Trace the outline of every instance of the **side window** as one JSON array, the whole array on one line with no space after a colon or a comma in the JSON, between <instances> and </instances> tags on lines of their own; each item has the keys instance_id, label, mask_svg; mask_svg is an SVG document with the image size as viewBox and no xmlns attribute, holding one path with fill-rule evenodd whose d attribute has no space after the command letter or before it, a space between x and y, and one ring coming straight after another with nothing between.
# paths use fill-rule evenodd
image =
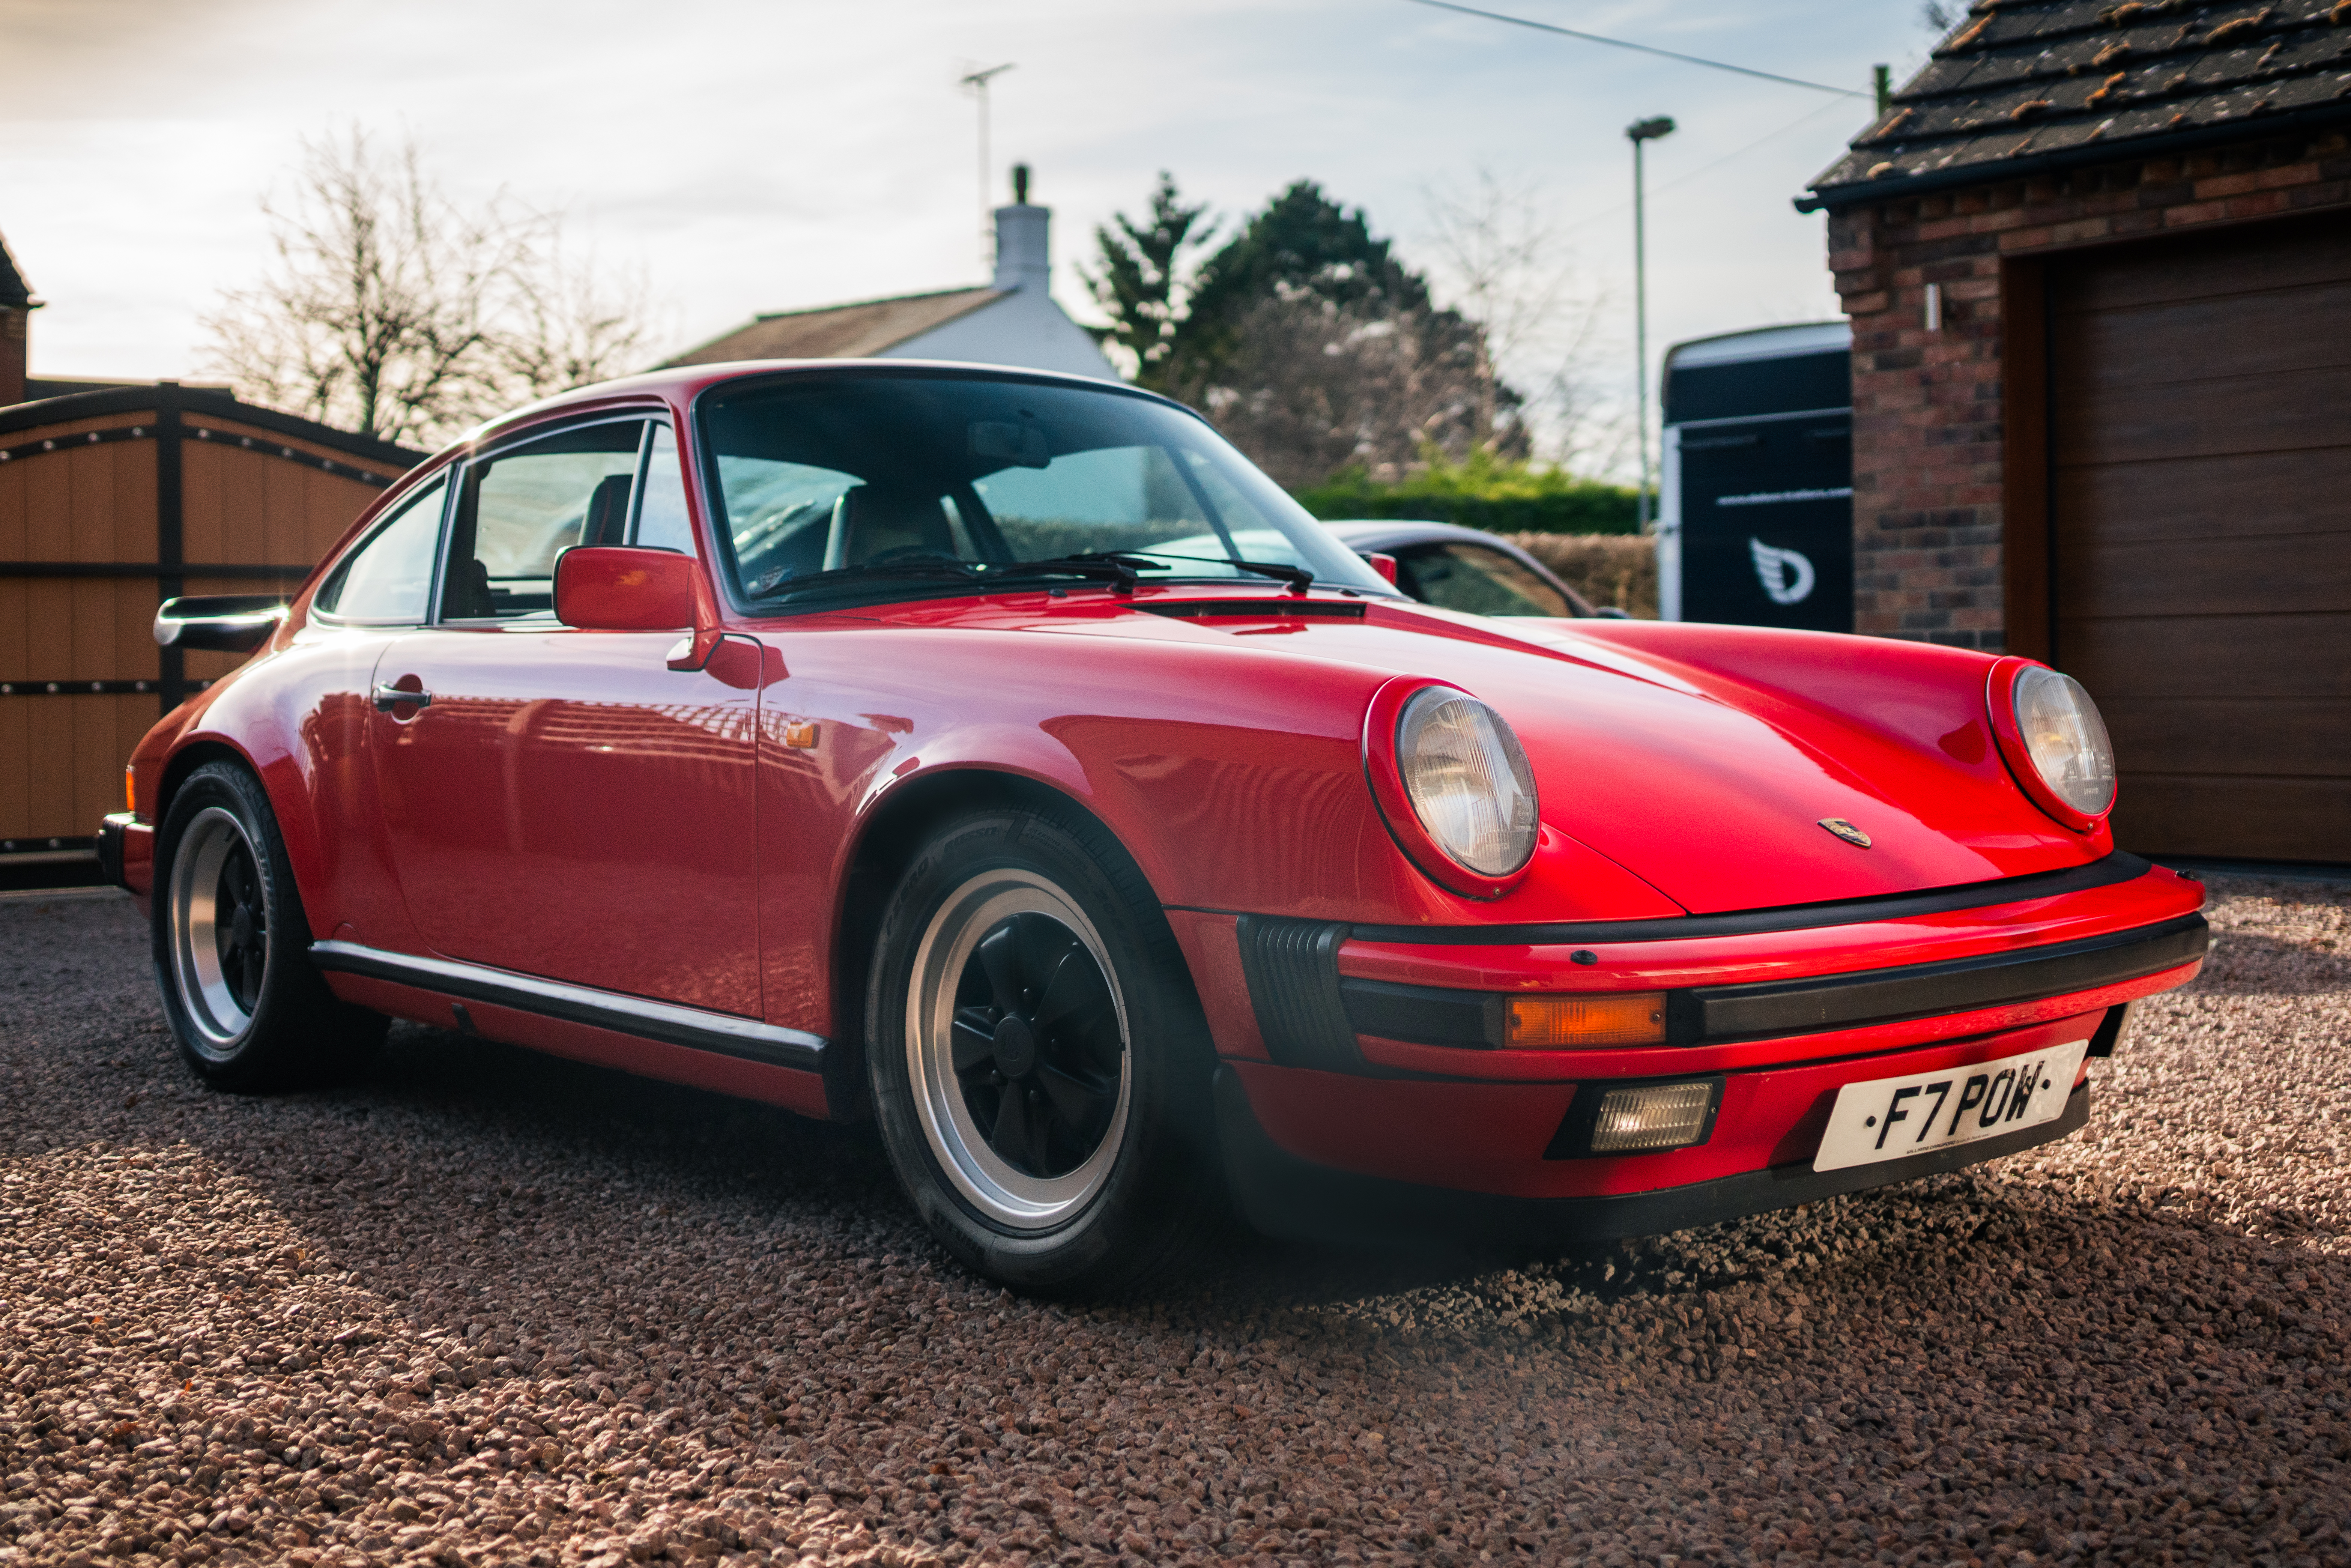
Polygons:
<instances>
[{"instance_id":1,"label":"side window","mask_svg":"<svg viewBox=\"0 0 2351 1568\"><path fill-rule=\"evenodd\" d=\"M1575 613L1564 596L1520 563L1499 551L1471 544L1446 543L1410 551L1402 556L1403 569L1411 574L1415 596L1444 608L1484 615L1570 616Z\"/></svg>"},{"instance_id":2,"label":"side window","mask_svg":"<svg viewBox=\"0 0 2351 1568\"><path fill-rule=\"evenodd\" d=\"M468 467L460 494L442 601L442 620L499 618L550 610L553 561L560 551L574 545L624 543L644 421L622 420L580 427L498 453Z\"/></svg>"},{"instance_id":3,"label":"side window","mask_svg":"<svg viewBox=\"0 0 2351 1568\"><path fill-rule=\"evenodd\" d=\"M633 542L643 547L671 549L692 556L695 550L679 456L674 434L668 423L656 423L653 427Z\"/></svg>"},{"instance_id":4,"label":"side window","mask_svg":"<svg viewBox=\"0 0 2351 1568\"><path fill-rule=\"evenodd\" d=\"M422 622L426 612L448 482L444 478L406 502L340 565L313 598L313 609L341 619L389 622Z\"/></svg>"}]
</instances>

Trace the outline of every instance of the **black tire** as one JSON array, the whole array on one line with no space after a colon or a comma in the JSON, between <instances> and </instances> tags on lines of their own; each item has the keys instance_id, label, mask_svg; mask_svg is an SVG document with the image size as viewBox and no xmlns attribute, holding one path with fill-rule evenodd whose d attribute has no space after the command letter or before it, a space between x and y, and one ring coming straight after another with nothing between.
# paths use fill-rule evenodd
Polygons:
<instances>
[{"instance_id":1,"label":"black tire","mask_svg":"<svg viewBox=\"0 0 2351 1568\"><path fill-rule=\"evenodd\" d=\"M261 784L240 765L223 760L196 768L175 794L158 834L153 905L153 955L165 1018L183 1061L204 1082L236 1092L266 1092L338 1078L360 1071L382 1042L388 1022L381 1015L337 1000L307 957L311 936L275 816Z\"/></svg>"},{"instance_id":2,"label":"black tire","mask_svg":"<svg viewBox=\"0 0 2351 1568\"><path fill-rule=\"evenodd\" d=\"M1210 1086L1215 1054L1180 953L1143 876L1116 843L1081 813L1003 807L956 820L935 834L914 856L884 908L867 999L865 1041L877 1123L898 1177L935 1236L973 1270L1026 1293L1098 1297L1140 1290L1177 1269L1231 1224L1214 1141Z\"/></svg>"}]
</instances>

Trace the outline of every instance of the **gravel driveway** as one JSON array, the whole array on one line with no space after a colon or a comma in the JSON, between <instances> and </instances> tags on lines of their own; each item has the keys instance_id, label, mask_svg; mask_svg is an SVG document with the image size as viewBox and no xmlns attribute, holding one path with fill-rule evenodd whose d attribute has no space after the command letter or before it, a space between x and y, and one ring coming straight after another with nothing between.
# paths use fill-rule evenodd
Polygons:
<instances>
[{"instance_id":1,"label":"gravel driveway","mask_svg":"<svg viewBox=\"0 0 2351 1568\"><path fill-rule=\"evenodd\" d=\"M1381 1260L1256 1244L1158 1304L1072 1310L1030 1304L974 1282L927 1243L866 1135L405 1026L381 1069L355 1089L256 1102L200 1091L168 1051L131 908L120 899L0 903L0 1562L608 1563L803 1555L835 1562L1258 1558L1286 1561L2351 1562L2351 886L2220 883L2220 948L2195 988L2150 1005L2080 1137L1991 1168L1593 1255L1525 1264Z\"/></svg>"}]
</instances>

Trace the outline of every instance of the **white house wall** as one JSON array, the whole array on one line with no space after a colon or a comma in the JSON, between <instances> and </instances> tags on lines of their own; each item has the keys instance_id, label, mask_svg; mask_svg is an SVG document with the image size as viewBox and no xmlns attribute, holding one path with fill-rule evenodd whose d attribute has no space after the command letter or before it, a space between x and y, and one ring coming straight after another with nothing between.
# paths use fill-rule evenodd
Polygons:
<instances>
[{"instance_id":1,"label":"white house wall","mask_svg":"<svg viewBox=\"0 0 2351 1568\"><path fill-rule=\"evenodd\" d=\"M1092 338L1069 319L1049 297L1022 289L884 350L882 357L967 361L1042 370L1106 380L1118 379Z\"/></svg>"}]
</instances>

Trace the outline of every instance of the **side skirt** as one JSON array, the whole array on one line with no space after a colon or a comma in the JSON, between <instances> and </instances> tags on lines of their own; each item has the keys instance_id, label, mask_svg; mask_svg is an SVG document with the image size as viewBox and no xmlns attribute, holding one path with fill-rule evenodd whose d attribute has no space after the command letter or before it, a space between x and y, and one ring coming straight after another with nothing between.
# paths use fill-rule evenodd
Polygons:
<instances>
[{"instance_id":1,"label":"side skirt","mask_svg":"<svg viewBox=\"0 0 2351 1568\"><path fill-rule=\"evenodd\" d=\"M312 963L323 971L391 982L412 988L641 1039L808 1072L820 1072L828 1042L820 1036L741 1018L458 962L389 952L346 942L319 941L308 949Z\"/></svg>"}]
</instances>

